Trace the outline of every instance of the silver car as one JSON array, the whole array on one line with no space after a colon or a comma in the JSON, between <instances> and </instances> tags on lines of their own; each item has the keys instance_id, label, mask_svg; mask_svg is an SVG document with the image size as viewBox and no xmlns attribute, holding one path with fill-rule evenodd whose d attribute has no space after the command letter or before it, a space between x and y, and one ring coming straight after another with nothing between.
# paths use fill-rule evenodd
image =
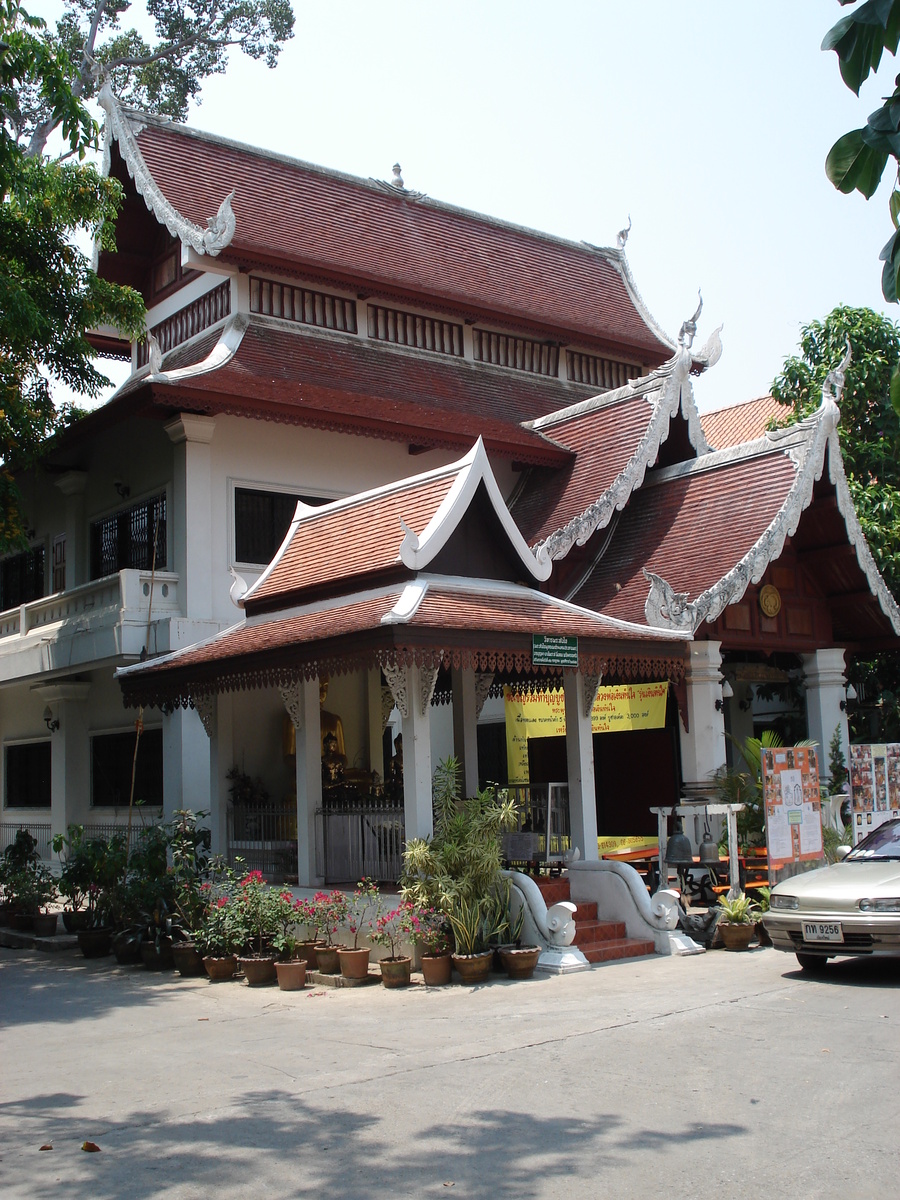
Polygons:
<instances>
[{"instance_id":1,"label":"silver car","mask_svg":"<svg viewBox=\"0 0 900 1200\"><path fill-rule=\"evenodd\" d=\"M841 955L900 955L900 820L891 820L881 825L838 862L783 881L772 890L769 911L762 918L776 949L795 953L801 968L812 972L824 970L829 958Z\"/></svg>"}]
</instances>

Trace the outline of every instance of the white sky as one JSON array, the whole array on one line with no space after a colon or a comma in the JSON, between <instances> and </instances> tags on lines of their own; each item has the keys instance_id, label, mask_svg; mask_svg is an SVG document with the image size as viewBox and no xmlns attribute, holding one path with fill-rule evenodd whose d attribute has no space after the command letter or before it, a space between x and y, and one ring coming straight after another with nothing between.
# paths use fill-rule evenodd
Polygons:
<instances>
[{"instance_id":1,"label":"white sky","mask_svg":"<svg viewBox=\"0 0 900 1200\"><path fill-rule=\"evenodd\" d=\"M413 0L295 2L296 32L274 72L235 53L226 76L207 81L190 125L365 177L390 178L391 163L400 161L406 186L438 199L575 239L611 246L630 213L633 225L626 252L638 287L650 311L671 336L694 310L698 285L705 299L696 346L724 321L722 360L694 384L702 410L765 394L784 357L796 350L801 323L824 316L837 304L867 305L900 318L881 298L879 252L890 233L887 179L871 202L838 194L823 174L826 153L839 135L860 125L892 87L897 65L890 57L858 101L839 79L836 56L819 51L822 36L844 12L834 0L678 0L454 0L453 4ZM30 10L49 19L60 9L53 0L32 0Z\"/></svg>"}]
</instances>

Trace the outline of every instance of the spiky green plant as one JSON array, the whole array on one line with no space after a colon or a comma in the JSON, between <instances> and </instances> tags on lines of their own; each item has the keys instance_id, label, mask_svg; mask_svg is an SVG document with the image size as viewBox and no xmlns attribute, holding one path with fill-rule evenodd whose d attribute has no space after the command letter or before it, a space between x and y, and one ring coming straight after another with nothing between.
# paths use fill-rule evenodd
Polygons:
<instances>
[{"instance_id":1,"label":"spiky green plant","mask_svg":"<svg viewBox=\"0 0 900 1200\"><path fill-rule=\"evenodd\" d=\"M459 760L451 757L438 764L433 781L434 834L430 839L410 839L406 845L400 882L403 898L423 908L433 907L446 913L451 922L456 918L462 937L453 929L458 942L486 941L500 930L506 919L506 894L501 873L501 839L503 833L517 827L516 803L502 790L487 789L465 799L461 797Z\"/></svg>"}]
</instances>

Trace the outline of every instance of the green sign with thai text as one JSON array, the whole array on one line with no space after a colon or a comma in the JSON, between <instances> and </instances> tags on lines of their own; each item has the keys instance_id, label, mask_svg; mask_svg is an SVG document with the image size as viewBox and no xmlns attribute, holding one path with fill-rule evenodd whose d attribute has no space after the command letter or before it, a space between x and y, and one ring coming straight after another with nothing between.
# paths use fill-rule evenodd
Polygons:
<instances>
[{"instance_id":1,"label":"green sign with thai text","mask_svg":"<svg viewBox=\"0 0 900 1200\"><path fill-rule=\"evenodd\" d=\"M578 639L574 636L558 636L533 634L532 661L534 666L578 666Z\"/></svg>"}]
</instances>

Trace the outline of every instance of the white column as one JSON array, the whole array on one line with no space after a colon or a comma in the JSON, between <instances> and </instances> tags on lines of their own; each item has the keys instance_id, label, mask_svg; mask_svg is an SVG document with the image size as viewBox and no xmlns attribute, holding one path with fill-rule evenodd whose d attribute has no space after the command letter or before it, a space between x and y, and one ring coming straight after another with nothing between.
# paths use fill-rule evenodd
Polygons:
<instances>
[{"instance_id":1,"label":"white column","mask_svg":"<svg viewBox=\"0 0 900 1200\"><path fill-rule=\"evenodd\" d=\"M716 709L716 702L722 699L721 643L717 641L696 641L690 644L690 658L686 675L688 731L680 723L682 772L685 783L708 783L712 772L726 763L726 753L724 713Z\"/></svg>"},{"instance_id":2,"label":"white column","mask_svg":"<svg viewBox=\"0 0 900 1200\"><path fill-rule=\"evenodd\" d=\"M590 707L586 713L585 680L580 671L564 673L564 689L570 823L572 846L579 848L583 861L597 861L599 857L598 847L595 785L591 717Z\"/></svg>"},{"instance_id":3,"label":"white column","mask_svg":"<svg viewBox=\"0 0 900 1200\"><path fill-rule=\"evenodd\" d=\"M173 490L170 519L172 556L175 570L179 575L185 617L206 621L212 617L212 519L211 454L210 445L216 424L212 418L182 413L164 427L175 447Z\"/></svg>"},{"instance_id":4,"label":"white column","mask_svg":"<svg viewBox=\"0 0 900 1200\"><path fill-rule=\"evenodd\" d=\"M84 494L88 473L80 471L70 471L56 479L56 487L65 495L65 589L69 590L88 580L90 572L88 538L84 512Z\"/></svg>"},{"instance_id":5,"label":"white column","mask_svg":"<svg viewBox=\"0 0 900 1200\"><path fill-rule=\"evenodd\" d=\"M477 704L475 670L471 667L465 667L458 670L454 668L451 672L454 751L462 766L462 778L465 796L473 796L477 792L479 781L477 739Z\"/></svg>"},{"instance_id":6,"label":"white column","mask_svg":"<svg viewBox=\"0 0 900 1200\"><path fill-rule=\"evenodd\" d=\"M182 809L207 810L211 808L210 767L210 739L197 711L178 707L173 713L163 715L163 807L165 820L170 820L175 812Z\"/></svg>"},{"instance_id":7,"label":"white column","mask_svg":"<svg viewBox=\"0 0 900 1200\"><path fill-rule=\"evenodd\" d=\"M841 710L840 703L845 700L846 678L844 672L844 649L830 648L801 656L805 678L808 736L819 744L820 775L827 774L829 769L829 745L836 729L840 729L842 748L846 760L849 764L849 730L846 712Z\"/></svg>"},{"instance_id":8,"label":"white column","mask_svg":"<svg viewBox=\"0 0 900 1200\"><path fill-rule=\"evenodd\" d=\"M211 850L213 854L227 855L229 786L227 774L234 762L233 709L233 693L219 693L215 699L214 714L211 723L209 743L209 771L210 789L209 802L211 838Z\"/></svg>"},{"instance_id":9,"label":"white column","mask_svg":"<svg viewBox=\"0 0 900 1200\"><path fill-rule=\"evenodd\" d=\"M90 682L80 682L40 685L33 689L45 704L50 706L52 718L59 726L51 732L51 836L65 832L70 823L82 823L87 819L90 800L90 762L86 699L90 689Z\"/></svg>"},{"instance_id":10,"label":"white column","mask_svg":"<svg viewBox=\"0 0 900 1200\"><path fill-rule=\"evenodd\" d=\"M318 677L301 680L282 692L282 697L295 729L298 862L298 882L301 887L314 887L323 881L316 868L316 811L322 807L322 790L321 731Z\"/></svg>"},{"instance_id":11,"label":"white column","mask_svg":"<svg viewBox=\"0 0 900 1200\"><path fill-rule=\"evenodd\" d=\"M429 838L433 832L432 760L431 749L431 702L437 671L412 665L405 669L406 703L400 706L402 721L405 838Z\"/></svg>"}]
</instances>

